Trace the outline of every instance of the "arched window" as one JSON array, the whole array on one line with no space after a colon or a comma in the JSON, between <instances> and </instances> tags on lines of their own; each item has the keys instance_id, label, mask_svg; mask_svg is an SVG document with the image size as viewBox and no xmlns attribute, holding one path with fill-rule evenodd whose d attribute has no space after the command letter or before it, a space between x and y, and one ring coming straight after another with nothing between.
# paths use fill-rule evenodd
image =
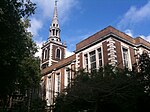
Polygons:
<instances>
[{"instance_id":1,"label":"arched window","mask_svg":"<svg viewBox=\"0 0 150 112\"><path fill-rule=\"evenodd\" d=\"M61 54L60 51L61 53L60 49L56 49L56 58L59 59L61 58Z\"/></svg>"},{"instance_id":2,"label":"arched window","mask_svg":"<svg viewBox=\"0 0 150 112\"><path fill-rule=\"evenodd\" d=\"M45 55L44 59L47 59L48 55L48 50L46 48L45 53Z\"/></svg>"}]
</instances>

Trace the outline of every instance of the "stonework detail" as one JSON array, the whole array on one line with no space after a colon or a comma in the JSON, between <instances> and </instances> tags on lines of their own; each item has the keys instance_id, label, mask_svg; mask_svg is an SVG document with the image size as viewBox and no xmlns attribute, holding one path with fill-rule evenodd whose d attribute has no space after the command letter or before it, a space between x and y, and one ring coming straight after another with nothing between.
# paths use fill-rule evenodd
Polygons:
<instances>
[{"instance_id":1,"label":"stonework detail","mask_svg":"<svg viewBox=\"0 0 150 112\"><path fill-rule=\"evenodd\" d=\"M116 51L115 40L114 42L112 38L110 38L106 41L108 42L107 46L108 46L107 52L108 50L108 57L109 63L107 64L114 66L117 64L117 58Z\"/></svg>"}]
</instances>

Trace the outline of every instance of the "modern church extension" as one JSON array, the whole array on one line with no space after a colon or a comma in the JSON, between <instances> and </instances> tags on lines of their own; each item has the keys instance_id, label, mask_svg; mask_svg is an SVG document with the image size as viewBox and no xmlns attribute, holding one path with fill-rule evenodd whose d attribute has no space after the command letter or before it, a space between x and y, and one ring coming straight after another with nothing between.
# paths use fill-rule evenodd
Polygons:
<instances>
[{"instance_id":1,"label":"modern church extension","mask_svg":"<svg viewBox=\"0 0 150 112\"><path fill-rule=\"evenodd\" d=\"M42 53L41 70L42 76L41 83L42 87L43 99L47 101L47 106L51 106L54 105L57 95L63 91L74 77L74 71L81 70L79 69L84 69L89 72L93 69L97 69L101 66L107 65L108 64L113 66L117 66L121 68L128 67L126 68L132 69L132 64L136 63L136 59L135 55L143 53L145 51L150 53L150 43L140 37L134 38L118 30L111 26L109 26L80 42L76 45L75 53L72 56L65 58L66 52L66 48L67 46L63 43L61 42L60 33L60 27L58 21L57 6L57 2L55 2L54 13L51 25L50 25L48 41L42 45Z\"/></svg>"}]
</instances>

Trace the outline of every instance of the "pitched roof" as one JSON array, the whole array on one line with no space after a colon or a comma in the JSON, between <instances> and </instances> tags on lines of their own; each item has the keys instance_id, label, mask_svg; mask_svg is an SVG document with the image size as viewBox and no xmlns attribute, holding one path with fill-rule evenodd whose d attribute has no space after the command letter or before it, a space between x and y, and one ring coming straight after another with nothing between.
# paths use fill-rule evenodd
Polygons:
<instances>
[{"instance_id":1,"label":"pitched roof","mask_svg":"<svg viewBox=\"0 0 150 112\"><path fill-rule=\"evenodd\" d=\"M84 40L80 42L76 45L76 51L77 51L90 44L102 38L103 37L108 35L109 34L116 34L114 35L118 36L123 39L131 43L136 45L140 43L145 45L149 47L150 47L150 43L141 38L137 37L139 38L135 38L135 39L128 35L123 32L120 31L111 26L109 26L107 27L91 36Z\"/></svg>"},{"instance_id":2,"label":"pitched roof","mask_svg":"<svg viewBox=\"0 0 150 112\"><path fill-rule=\"evenodd\" d=\"M137 37L133 40L135 40L135 44L138 45L140 45L141 44L146 46L150 48L150 42L147 41L140 37Z\"/></svg>"},{"instance_id":3,"label":"pitched roof","mask_svg":"<svg viewBox=\"0 0 150 112\"><path fill-rule=\"evenodd\" d=\"M52 65L42 70L41 71L42 76L43 75L49 73L54 70L56 70L65 66L69 64L75 60L75 56L77 55L74 54L72 55L71 56L64 59L55 64Z\"/></svg>"}]
</instances>

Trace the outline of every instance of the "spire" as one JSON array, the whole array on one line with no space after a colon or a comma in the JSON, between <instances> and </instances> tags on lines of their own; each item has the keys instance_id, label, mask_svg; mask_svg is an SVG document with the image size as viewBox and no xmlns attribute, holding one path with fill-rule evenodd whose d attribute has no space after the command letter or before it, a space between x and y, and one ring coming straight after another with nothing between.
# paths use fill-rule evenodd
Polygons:
<instances>
[{"instance_id":1,"label":"spire","mask_svg":"<svg viewBox=\"0 0 150 112\"><path fill-rule=\"evenodd\" d=\"M59 1L55 0L55 7L57 7L57 2Z\"/></svg>"},{"instance_id":2,"label":"spire","mask_svg":"<svg viewBox=\"0 0 150 112\"><path fill-rule=\"evenodd\" d=\"M57 0L55 0L54 12L52 22L50 26L50 31L49 40L52 41L56 41L60 42L61 41L60 36L60 30L58 20L57 6Z\"/></svg>"},{"instance_id":3,"label":"spire","mask_svg":"<svg viewBox=\"0 0 150 112\"><path fill-rule=\"evenodd\" d=\"M55 0L54 12L53 19L54 21L56 19L58 23L58 19L57 8L57 0Z\"/></svg>"}]
</instances>

